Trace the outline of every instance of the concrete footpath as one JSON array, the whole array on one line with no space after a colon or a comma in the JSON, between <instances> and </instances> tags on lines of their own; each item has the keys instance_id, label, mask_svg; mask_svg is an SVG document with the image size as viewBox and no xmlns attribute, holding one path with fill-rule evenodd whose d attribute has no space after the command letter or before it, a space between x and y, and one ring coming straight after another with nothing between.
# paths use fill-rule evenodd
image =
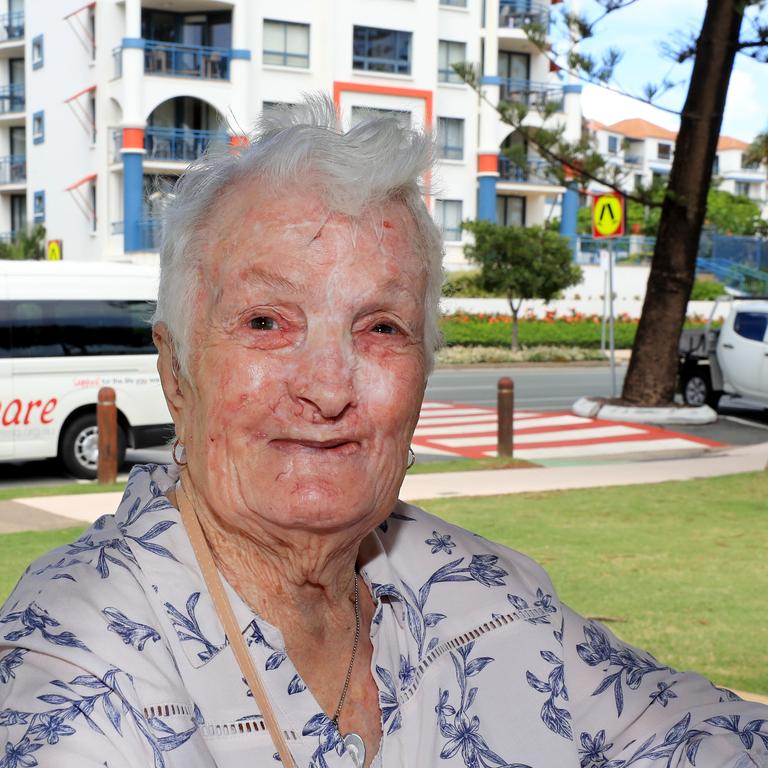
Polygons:
<instances>
[{"instance_id":1,"label":"concrete footpath","mask_svg":"<svg viewBox=\"0 0 768 768\"><path fill-rule=\"evenodd\" d=\"M619 461L539 468L407 475L400 494L405 501L462 496L482 496L680 481L748 472L768 470L768 442L754 445L712 450L694 457L678 458L660 458L638 461ZM93 522L102 515L114 513L122 494L113 492L24 498L0 502L0 533L55 529ZM738 691L742 697L768 704L768 697Z\"/></svg>"},{"instance_id":2,"label":"concrete footpath","mask_svg":"<svg viewBox=\"0 0 768 768\"><path fill-rule=\"evenodd\" d=\"M678 481L764 470L768 469L768 442L753 445L711 450L693 457L675 458L671 457L629 461L614 460L610 462L516 469L407 475L401 490L401 498L408 501L459 496L484 496ZM20 498L0 503L0 533L58 528L93 522L102 515L114 513L122 496L119 492Z\"/></svg>"}]
</instances>

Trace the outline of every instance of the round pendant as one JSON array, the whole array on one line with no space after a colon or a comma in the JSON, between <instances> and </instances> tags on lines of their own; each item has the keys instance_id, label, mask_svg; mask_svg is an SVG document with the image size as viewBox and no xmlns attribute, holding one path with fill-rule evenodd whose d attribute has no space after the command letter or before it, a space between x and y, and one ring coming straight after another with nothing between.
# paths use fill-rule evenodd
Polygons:
<instances>
[{"instance_id":1,"label":"round pendant","mask_svg":"<svg viewBox=\"0 0 768 768\"><path fill-rule=\"evenodd\" d=\"M361 737L357 733L351 732L343 736L343 741L346 751L352 758L356 768L364 768L366 751L365 745Z\"/></svg>"}]
</instances>

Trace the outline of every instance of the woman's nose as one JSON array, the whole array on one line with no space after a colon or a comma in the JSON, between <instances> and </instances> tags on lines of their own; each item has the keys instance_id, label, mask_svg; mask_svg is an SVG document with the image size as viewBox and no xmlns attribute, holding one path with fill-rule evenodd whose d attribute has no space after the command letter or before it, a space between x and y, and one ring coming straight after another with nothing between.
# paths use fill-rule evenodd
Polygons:
<instances>
[{"instance_id":1,"label":"woman's nose","mask_svg":"<svg viewBox=\"0 0 768 768\"><path fill-rule=\"evenodd\" d=\"M338 420L355 404L354 363L351 349L341 341L325 337L309 339L300 353L302 360L296 379L289 382L292 398L310 410L312 416L320 415L324 420Z\"/></svg>"}]
</instances>

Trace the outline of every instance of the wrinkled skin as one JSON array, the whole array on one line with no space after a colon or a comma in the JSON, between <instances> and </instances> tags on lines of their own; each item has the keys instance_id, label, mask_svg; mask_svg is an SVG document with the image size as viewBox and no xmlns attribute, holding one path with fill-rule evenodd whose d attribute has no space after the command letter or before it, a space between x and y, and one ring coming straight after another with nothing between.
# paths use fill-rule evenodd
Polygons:
<instances>
[{"instance_id":1,"label":"wrinkled skin","mask_svg":"<svg viewBox=\"0 0 768 768\"><path fill-rule=\"evenodd\" d=\"M314 197L297 195L255 201L233 191L222 200L223 213L206 233L216 243L201 275L205 286L193 311L190 399L174 414L178 434L185 447L191 480L213 508L239 526L326 532L360 526L369 531L391 511L404 473L409 442L416 423L425 381L423 342L425 277L422 262L411 246L412 225L403 206L395 205L364 215L361 222L327 213Z\"/></svg>"},{"instance_id":2,"label":"wrinkled skin","mask_svg":"<svg viewBox=\"0 0 768 768\"><path fill-rule=\"evenodd\" d=\"M334 711L352 640L338 629L354 627L349 599L359 543L392 511L406 468L408 448L425 388L424 321L425 272L422 257L414 250L414 225L406 208L397 202L377 207L354 219L327 211L311 188L273 196L261 193L259 183L240 182L222 195L201 235L211 245L201 267L201 287L189 314L192 325L188 380L176 376L168 331L162 324L155 329L162 383L189 464L181 475L184 497L197 511L223 573L245 600L283 631L289 654L325 711ZM371 649L364 630L365 645L350 692L347 718L365 735L374 756L379 730L376 690L369 673ZM303 654L315 659L324 642L336 663L321 671L301 666ZM370 622L372 603L363 601L364 621Z\"/></svg>"}]
</instances>

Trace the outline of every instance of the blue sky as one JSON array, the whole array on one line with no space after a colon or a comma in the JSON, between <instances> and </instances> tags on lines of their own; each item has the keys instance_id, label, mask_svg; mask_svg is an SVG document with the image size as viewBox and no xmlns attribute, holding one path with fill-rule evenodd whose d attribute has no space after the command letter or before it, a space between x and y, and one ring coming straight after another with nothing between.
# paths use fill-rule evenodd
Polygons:
<instances>
[{"instance_id":1,"label":"blue sky","mask_svg":"<svg viewBox=\"0 0 768 768\"><path fill-rule=\"evenodd\" d=\"M620 49L625 54L615 71L615 79L624 91L641 94L646 82L658 83L666 77L674 81L682 80L684 84L667 93L660 101L663 106L677 110L682 108L692 65L675 65L661 54L659 43L673 41L677 32L699 31L706 4L705 0L638 0L633 5L609 15L598 27L594 38L583 46L585 51L600 52L610 46ZM750 142L757 132L768 130L768 64L761 64L739 54L731 78L727 104L721 133ZM640 117L672 129L679 127L676 116L594 86L586 86L583 95L583 109L586 117L608 123L632 117ZM570 0L565 4L572 8L578 2L583 13L594 16L598 7L594 0Z\"/></svg>"}]
</instances>

